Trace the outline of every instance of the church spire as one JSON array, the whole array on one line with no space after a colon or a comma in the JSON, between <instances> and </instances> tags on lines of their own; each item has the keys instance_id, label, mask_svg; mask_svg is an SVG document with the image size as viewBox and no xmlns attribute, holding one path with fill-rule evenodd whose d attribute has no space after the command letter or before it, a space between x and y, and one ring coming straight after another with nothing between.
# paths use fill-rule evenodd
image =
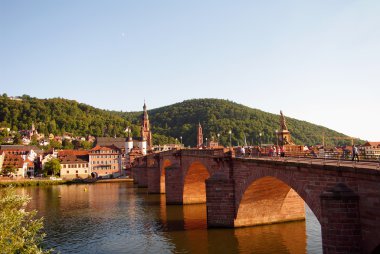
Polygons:
<instances>
[{"instance_id":1,"label":"church spire","mask_svg":"<svg viewBox=\"0 0 380 254\"><path fill-rule=\"evenodd\" d=\"M148 114L146 104L144 99L143 111L144 111L143 113L141 125L141 140L146 140L147 144L147 148L149 151L152 147L152 135L150 130L150 126Z\"/></svg>"}]
</instances>

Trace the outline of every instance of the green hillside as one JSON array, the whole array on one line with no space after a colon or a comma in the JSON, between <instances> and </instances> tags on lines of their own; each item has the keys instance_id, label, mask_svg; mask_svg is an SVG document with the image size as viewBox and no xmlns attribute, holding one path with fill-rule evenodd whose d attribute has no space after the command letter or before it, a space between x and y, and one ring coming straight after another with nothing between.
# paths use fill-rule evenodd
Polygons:
<instances>
[{"instance_id":1,"label":"green hillside","mask_svg":"<svg viewBox=\"0 0 380 254\"><path fill-rule=\"evenodd\" d=\"M184 144L194 146L196 141L196 136L198 123L202 124L204 136L209 140L213 138L217 141L217 134L220 134L220 142L225 145L229 145L229 130L232 130L232 145L243 144L246 136L247 143L255 145L260 142L260 138L259 133L262 133L261 139L261 143L276 143L275 129L279 129L279 115L268 113L226 100L216 99L193 99L171 105L155 109L149 111L153 131L164 135L168 135L179 138L182 135ZM287 125L292 134L293 141L298 144L302 144L313 145L322 143L323 132L326 137L347 137L342 134L327 128L287 117ZM334 140L326 138L326 144L349 143L349 140Z\"/></svg>"},{"instance_id":2,"label":"green hillside","mask_svg":"<svg viewBox=\"0 0 380 254\"><path fill-rule=\"evenodd\" d=\"M148 111L152 128L154 143L159 144L175 142L176 137L179 143L181 136L186 146L195 146L198 122L202 125L205 138L217 140L217 134L220 134L220 142L225 145L229 145L229 136L228 131L232 130L232 145L243 144L245 136L248 144L257 144L261 141L258 133L262 133L261 143L275 143L275 130L279 128L279 116L254 109L227 100L213 99L193 99ZM140 136L139 131L140 120L142 112L121 112L102 110L74 101L60 98L46 99L33 98L26 95L22 96L20 101L10 99L4 94L0 99L0 127L8 127L15 130L29 129L33 122L40 133L59 135L66 132L79 136L125 136L124 130L128 126L132 127L132 134L136 137ZM322 142L322 132L327 137L346 136L332 130L303 121L287 118L288 127L292 134L294 141L298 144L317 144ZM336 144L337 140L326 139L327 143ZM349 142L340 140L339 143Z\"/></svg>"}]
</instances>

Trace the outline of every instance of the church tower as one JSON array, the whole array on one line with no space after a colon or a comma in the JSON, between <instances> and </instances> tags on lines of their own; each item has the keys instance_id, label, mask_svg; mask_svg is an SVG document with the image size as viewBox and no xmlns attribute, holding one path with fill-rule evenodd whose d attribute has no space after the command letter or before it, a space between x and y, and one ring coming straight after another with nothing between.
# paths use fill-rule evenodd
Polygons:
<instances>
[{"instance_id":1,"label":"church tower","mask_svg":"<svg viewBox=\"0 0 380 254\"><path fill-rule=\"evenodd\" d=\"M199 123L198 127L197 138L197 148L202 148L203 146L203 136L201 124Z\"/></svg>"},{"instance_id":2,"label":"church tower","mask_svg":"<svg viewBox=\"0 0 380 254\"><path fill-rule=\"evenodd\" d=\"M151 150L153 144L152 143L152 135L150 129L149 116L148 118L147 108L145 102L146 101L144 101L142 121L141 130L141 141L146 141L146 148L147 150Z\"/></svg>"}]
</instances>

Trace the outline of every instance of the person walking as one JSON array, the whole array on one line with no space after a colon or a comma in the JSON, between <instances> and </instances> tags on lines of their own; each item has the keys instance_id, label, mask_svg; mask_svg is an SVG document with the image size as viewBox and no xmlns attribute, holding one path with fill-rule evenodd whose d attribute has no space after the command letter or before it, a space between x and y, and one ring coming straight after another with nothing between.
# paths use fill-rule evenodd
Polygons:
<instances>
[{"instance_id":1,"label":"person walking","mask_svg":"<svg viewBox=\"0 0 380 254\"><path fill-rule=\"evenodd\" d=\"M357 146L354 145L352 149L352 161L356 160L355 159L356 156L357 162L359 162L359 154Z\"/></svg>"}]
</instances>

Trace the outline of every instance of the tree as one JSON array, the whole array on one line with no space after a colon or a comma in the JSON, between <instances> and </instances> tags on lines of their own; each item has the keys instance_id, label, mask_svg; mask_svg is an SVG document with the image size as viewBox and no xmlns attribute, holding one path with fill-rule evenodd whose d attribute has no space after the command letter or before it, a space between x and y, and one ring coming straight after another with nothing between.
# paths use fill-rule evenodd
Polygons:
<instances>
[{"instance_id":1,"label":"tree","mask_svg":"<svg viewBox=\"0 0 380 254\"><path fill-rule=\"evenodd\" d=\"M87 141L82 141L80 144L81 148L82 148L86 150L88 150L92 148L93 146L93 144L91 142Z\"/></svg>"},{"instance_id":2,"label":"tree","mask_svg":"<svg viewBox=\"0 0 380 254\"><path fill-rule=\"evenodd\" d=\"M70 140L66 139L64 139L62 143L63 149L74 149L74 146Z\"/></svg>"},{"instance_id":3,"label":"tree","mask_svg":"<svg viewBox=\"0 0 380 254\"><path fill-rule=\"evenodd\" d=\"M42 231L43 227L43 218L35 219L36 211L34 210L30 212L25 211L25 208L31 197L16 194L13 187L8 187L0 192L0 248L2 253L51 253L51 250L43 250L40 246L45 235Z\"/></svg>"},{"instance_id":4,"label":"tree","mask_svg":"<svg viewBox=\"0 0 380 254\"><path fill-rule=\"evenodd\" d=\"M61 166L59 160L55 158L54 158L49 161L45 163L43 170L44 174L47 175L53 175L51 176L58 175L60 172Z\"/></svg>"},{"instance_id":5,"label":"tree","mask_svg":"<svg viewBox=\"0 0 380 254\"><path fill-rule=\"evenodd\" d=\"M16 173L17 169L15 166L11 165L6 165L8 166L4 167L2 171L3 175L7 175L12 173Z\"/></svg>"}]
</instances>

